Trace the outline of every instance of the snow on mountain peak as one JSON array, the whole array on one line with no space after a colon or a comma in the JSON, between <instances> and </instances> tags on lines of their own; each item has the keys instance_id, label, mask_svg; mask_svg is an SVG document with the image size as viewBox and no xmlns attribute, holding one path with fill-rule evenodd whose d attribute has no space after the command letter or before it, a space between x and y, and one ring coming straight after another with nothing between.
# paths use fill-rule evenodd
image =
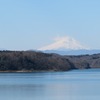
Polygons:
<instances>
[{"instance_id":1,"label":"snow on mountain peak","mask_svg":"<svg viewBox=\"0 0 100 100\"><path fill-rule=\"evenodd\" d=\"M54 43L51 44L38 49L39 50L43 51L48 50L66 50L64 49L69 50L67 49L74 50L86 49L90 49L80 44L80 42L79 42L73 38L68 36L63 36L65 37L57 37L54 39Z\"/></svg>"}]
</instances>

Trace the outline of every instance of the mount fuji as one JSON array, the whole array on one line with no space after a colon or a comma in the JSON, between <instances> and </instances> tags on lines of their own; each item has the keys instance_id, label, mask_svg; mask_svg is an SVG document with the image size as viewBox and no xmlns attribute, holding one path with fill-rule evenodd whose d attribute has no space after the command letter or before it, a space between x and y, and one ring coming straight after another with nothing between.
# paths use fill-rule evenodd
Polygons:
<instances>
[{"instance_id":1,"label":"mount fuji","mask_svg":"<svg viewBox=\"0 0 100 100\"><path fill-rule=\"evenodd\" d=\"M86 49L90 49L80 44L78 41L71 37L67 36L64 37L59 37L55 38L53 43L51 44L38 49L39 50L43 51L50 50L73 50Z\"/></svg>"},{"instance_id":2,"label":"mount fuji","mask_svg":"<svg viewBox=\"0 0 100 100\"><path fill-rule=\"evenodd\" d=\"M100 50L93 50L88 47L85 46L80 43L80 42L73 38L68 36L63 36L65 37L59 37L55 38L53 43L43 47L42 47L37 50L47 53L56 53L62 55L80 55L89 54L100 53Z\"/></svg>"}]
</instances>

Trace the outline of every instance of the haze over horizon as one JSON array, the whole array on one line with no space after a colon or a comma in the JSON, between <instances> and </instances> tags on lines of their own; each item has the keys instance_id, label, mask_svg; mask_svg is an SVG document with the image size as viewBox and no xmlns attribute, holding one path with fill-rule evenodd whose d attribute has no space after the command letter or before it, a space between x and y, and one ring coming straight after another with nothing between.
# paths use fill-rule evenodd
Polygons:
<instances>
[{"instance_id":1,"label":"haze over horizon","mask_svg":"<svg viewBox=\"0 0 100 100\"><path fill-rule=\"evenodd\" d=\"M59 48L63 43L63 47L75 49L84 48L96 49L100 49L100 44L99 46L100 40L100 27L99 29L100 23L100 1L98 0L0 0L0 48L2 48L10 50L19 50L40 49L52 49ZM67 41L68 38L65 37L70 37L74 42L71 41L71 40ZM61 37L58 40L54 41L55 37L56 39L57 37ZM65 43L67 43L67 46L65 46ZM66 41L68 42L64 42L64 41Z\"/></svg>"}]
</instances>

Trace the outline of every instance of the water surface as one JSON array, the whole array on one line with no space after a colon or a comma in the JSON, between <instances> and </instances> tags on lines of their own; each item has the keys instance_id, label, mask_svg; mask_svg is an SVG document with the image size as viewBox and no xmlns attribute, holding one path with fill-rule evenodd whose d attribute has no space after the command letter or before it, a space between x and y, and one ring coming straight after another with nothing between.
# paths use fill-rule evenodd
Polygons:
<instances>
[{"instance_id":1,"label":"water surface","mask_svg":"<svg viewBox=\"0 0 100 100\"><path fill-rule=\"evenodd\" d=\"M77 70L65 72L47 72L25 73L0 73L0 100L100 100L100 69L91 69L89 70Z\"/></svg>"}]
</instances>

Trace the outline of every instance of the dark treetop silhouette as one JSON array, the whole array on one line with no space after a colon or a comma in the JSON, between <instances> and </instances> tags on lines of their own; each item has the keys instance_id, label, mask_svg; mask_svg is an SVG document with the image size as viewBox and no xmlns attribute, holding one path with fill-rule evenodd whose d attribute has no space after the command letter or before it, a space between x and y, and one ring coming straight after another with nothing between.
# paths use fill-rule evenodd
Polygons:
<instances>
[{"instance_id":1,"label":"dark treetop silhouette","mask_svg":"<svg viewBox=\"0 0 100 100\"><path fill-rule=\"evenodd\" d=\"M74 69L78 69L93 68L100 68L100 54L88 55L72 56L63 56L56 54L49 54L40 52L32 51L0 51L0 70L1 72L5 71L10 72L26 72L43 71L66 71Z\"/></svg>"}]
</instances>

